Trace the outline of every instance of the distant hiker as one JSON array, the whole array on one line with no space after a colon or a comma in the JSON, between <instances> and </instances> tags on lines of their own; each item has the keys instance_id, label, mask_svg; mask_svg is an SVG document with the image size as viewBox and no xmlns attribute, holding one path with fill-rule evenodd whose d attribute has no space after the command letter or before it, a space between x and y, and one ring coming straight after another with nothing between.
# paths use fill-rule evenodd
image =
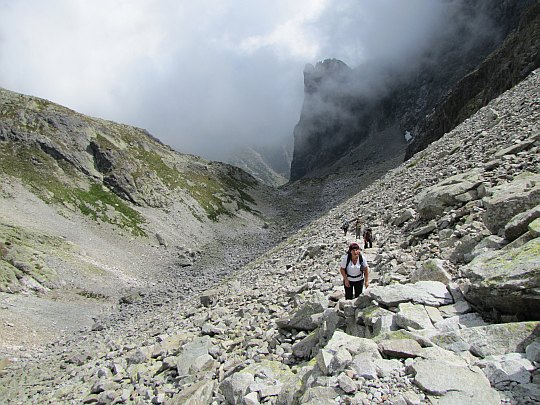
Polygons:
<instances>
[{"instance_id":1,"label":"distant hiker","mask_svg":"<svg viewBox=\"0 0 540 405\"><path fill-rule=\"evenodd\" d=\"M367 247L372 248L373 237L372 230L371 228L367 228L365 232L364 233L364 248L366 249L369 248Z\"/></svg>"},{"instance_id":2,"label":"distant hiker","mask_svg":"<svg viewBox=\"0 0 540 405\"><path fill-rule=\"evenodd\" d=\"M344 232L344 234L346 237L349 226L349 220L345 220L342 225L340 229L342 229Z\"/></svg>"},{"instance_id":3,"label":"distant hiker","mask_svg":"<svg viewBox=\"0 0 540 405\"><path fill-rule=\"evenodd\" d=\"M362 234L362 223L360 217L358 217L356 218L355 227L355 238L359 240Z\"/></svg>"},{"instance_id":4,"label":"distant hiker","mask_svg":"<svg viewBox=\"0 0 540 405\"><path fill-rule=\"evenodd\" d=\"M345 293L345 298L348 300L353 299L353 289L354 291L354 298L358 297L362 293L363 287L368 288L369 284L369 271L366 259L360 253L360 246L355 241L349 245L347 254L342 257L340 264L340 272L343 278Z\"/></svg>"}]
</instances>

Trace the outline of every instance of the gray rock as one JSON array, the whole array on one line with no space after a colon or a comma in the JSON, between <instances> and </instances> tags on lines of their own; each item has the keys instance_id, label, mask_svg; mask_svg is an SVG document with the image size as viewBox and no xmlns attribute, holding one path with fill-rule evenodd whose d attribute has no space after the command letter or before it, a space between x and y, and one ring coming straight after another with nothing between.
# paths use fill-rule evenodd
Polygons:
<instances>
[{"instance_id":1,"label":"gray rock","mask_svg":"<svg viewBox=\"0 0 540 405\"><path fill-rule=\"evenodd\" d=\"M314 330L319 326L320 316L328 306L328 300L320 298L316 293L310 300L304 303L289 317L276 320L277 326L282 329L289 330L294 329L299 330L310 331Z\"/></svg>"},{"instance_id":2,"label":"gray rock","mask_svg":"<svg viewBox=\"0 0 540 405\"><path fill-rule=\"evenodd\" d=\"M528 231L528 226L531 222L540 217L540 204L531 209L520 213L513 217L506 225L504 229L504 236L506 240L512 241L516 239Z\"/></svg>"},{"instance_id":3,"label":"gray rock","mask_svg":"<svg viewBox=\"0 0 540 405\"><path fill-rule=\"evenodd\" d=\"M533 334L540 322L523 322L521 323L516 323L496 324L462 329L457 332L454 332L431 337L431 340L438 345L447 349L455 351L470 350L473 355L480 357L485 357L491 355L499 355L517 352L524 352L527 345L533 342L535 338Z\"/></svg>"},{"instance_id":4,"label":"gray rock","mask_svg":"<svg viewBox=\"0 0 540 405\"><path fill-rule=\"evenodd\" d=\"M445 268L445 261L440 259L431 259L422 262L418 264L416 268L411 275L411 282L424 281L438 281L446 285L451 281L452 277Z\"/></svg>"},{"instance_id":5,"label":"gray rock","mask_svg":"<svg viewBox=\"0 0 540 405\"><path fill-rule=\"evenodd\" d=\"M447 207L451 207L460 203L457 196L475 188L481 184L481 177L482 171L478 169L473 169L471 171L453 176L446 179L439 183L420 192L416 198L418 210L422 218L430 219L434 218L442 214Z\"/></svg>"},{"instance_id":6,"label":"gray rock","mask_svg":"<svg viewBox=\"0 0 540 405\"><path fill-rule=\"evenodd\" d=\"M484 326L488 324L476 313L468 313L447 318L435 324L435 328L443 332L456 331L467 328L478 326Z\"/></svg>"},{"instance_id":7,"label":"gray rock","mask_svg":"<svg viewBox=\"0 0 540 405\"><path fill-rule=\"evenodd\" d=\"M353 356L361 353L365 353L374 358L381 358L378 348L378 345L373 340L359 337L351 336L337 330L334 334L331 340L327 343L326 349L336 351L343 348L350 352Z\"/></svg>"},{"instance_id":8,"label":"gray rock","mask_svg":"<svg viewBox=\"0 0 540 405\"><path fill-rule=\"evenodd\" d=\"M540 203L540 174L525 173L516 177L512 182L498 186L492 189L492 195L483 198L483 205L485 208L485 213L483 219L486 225L491 232L496 234L507 225L515 215L526 211L534 207Z\"/></svg>"},{"instance_id":9,"label":"gray rock","mask_svg":"<svg viewBox=\"0 0 540 405\"><path fill-rule=\"evenodd\" d=\"M395 321L396 320L395 315L387 315L378 317L373 324L373 328L372 333L373 336L377 336L383 333L398 330L399 328Z\"/></svg>"},{"instance_id":10,"label":"gray rock","mask_svg":"<svg viewBox=\"0 0 540 405\"><path fill-rule=\"evenodd\" d=\"M341 348L336 350L328 349L325 348L320 350L316 357L317 363L320 369L324 375L334 375L343 370L352 362L352 357L350 353L345 348Z\"/></svg>"},{"instance_id":11,"label":"gray rock","mask_svg":"<svg viewBox=\"0 0 540 405\"><path fill-rule=\"evenodd\" d=\"M464 293L466 299L478 307L489 311L494 308L503 314L519 314L525 319L535 319L540 311L540 292L537 288L540 284L538 268L538 253L540 249L540 239L537 238L514 250L492 252L475 258L471 263L463 268L463 274L469 281Z\"/></svg>"},{"instance_id":12,"label":"gray rock","mask_svg":"<svg viewBox=\"0 0 540 405\"><path fill-rule=\"evenodd\" d=\"M395 359L374 359L373 361L377 370L377 374L379 378L389 378L392 374L396 374L400 372L400 371L404 371L404 365L399 360Z\"/></svg>"},{"instance_id":13,"label":"gray rock","mask_svg":"<svg viewBox=\"0 0 540 405\"><path fill-rule=\"evenodd\" d=\"M415 213L414 209L410 208L407 208L397 215L392 221L392 222L395 226L399 226L401 225L410 219L414 218Z\"/></svg>"},{"instance_id":14,"label":"gray rock","mask_svg":"<svg viewBox=\"0 0 540 405\"><path fill-rule=\"evenodd\" d=\"M494 235L490 235L483 239L479 242L465 259L466 262L469 262L476 257L484 253L494 250L498 250L504 247L508 242L504 239L498 236Z\"/></svg>"},{"instance_id":15,"label":"gray rock","mask_svg":"<svg viewBox=\"0 0 540 405\"><path fill-rule=\"evenodd\" d=\"M434 231L437 227L436 221L432 220L427 224L426 225L419 228L412 232L412 236L419 237L423 237L429 234Z\"/></svg>"},{"instance_id":16,"label":"gray rock","mask_svg":"<svg viewBox=\"0 0 540 405\"><path fill-rule=\"evenodd\" d=\"M434 324L443 320L441 313L437 307L426 306L424 307L429 317L432 324Z\"/></svg>"},{"instance_id":17,"label":"gray rock","mask_svg":"<svg viewBox=\"0 0 540 405\"><path fill-rule=\"evenodd\" d=\"M384 340L379 343L379 348L383 355L387 357L394 358L412 358L417 357L422 353L422 348L419 343L414 340L410 339L396 339L392 340Z\"/></svg>"},{"instance_id":18,"label":"gray rock","mask_svg":"<svg viewBox=\"0 0 540 405\"><path fill-rule=\"evenodd\" d=\"M143 363L147 361L148 357L147 353L140 349L137 349L132 352L131 352L127 358L127 363L130 364L138 364Z\"/></svg>"},{"instance_id":19,"label":"gray rock","mask_svg":"<svg viewBox=\"0 0 540 405\"><path fill-rule=\"evenodd\" d=\"M162 246L167 247L168 245L165 239L162 234L158 233L155 234L155 235L158 242L160 246Z\"/></svg>"},{"instance_id":20,"label":"gray rock","mask_svg":"<svg viewBox=\"0 0 540 405\"><path fill-rule=\"evenodd\" d=\"M340 395L340 390L335 388L329 387L312 387L307 390L300 400L300 404L319 405L335 405L335 398Z\"/></svg>"},{"instance_id":21,"label":"gray rock","mask_svg":"<svg viewBox=\"0 0 540 405\"><path fill-rule=\"evenodd\" d=\"M246 372L238 372L233 374L222 382L219 387L220 392L222 393L229 404L235 404L242 403L244 397L249 387L254 380L254 376L250 373Z\"/></svg>"},{"instance_id":22,"label":"gray rock","mask_svg":"<svg viewBox=\"0 0 540 405\"><path fill-rule=\"evenodd\" d=\"M523 403L527 404L530 403L532 404L540 402L540 387L538 384L530 383L526 383L522 384L519 384L514 387L512 391L514 397L523 399Z\"/></svg>"},{"instance_id":23,"label":"gray rock","mask_svg":"<svg viewBox=\"0 0 540 405\"><path fill-rule=\"evenodd\" d=\"M378 378L377 367L375 363L375 359L369 358L365 358L365 356L355 356L350 366L358 377L363 378L369 380L374 380Z\"/></svg>"},{"instance_id":24,"label":"gray rock","mask_svg":"<svg viewBox=\"0 0 540 405\"><path fill-rule=\"evenodd\" d=\"M539 339L527 345L525 351L527 359L533 362L535 362L540 363L540 339Z\"/></svg>"},{"instance_id":25,"label":"gray rock","mask_svg":"<svg viewBox=\"0 0 540 405\"><path fill-rule=\"evenodd\" d=\"M348 394L352 394L357 391L357 385L352 378L351 378L344 373L340 373L338 377L338 382L339 388L343 390L344 392Z\"/></svg>"},{"instance_id":26,"label":"gray rock","mask_svg":"<svg viewBox=\"0 0 540 405\"><path fill-rule=\"evenodd\" d=\"M288 379L286 379L278 396L277 395L276 405L287 405L300 402L300 398L309 387L311 381L322 375L322 374L318 366L314 365L309 365L298 368L296 373L291 375Z\"/></svg>"},{"instance_id":27,"label":"gray rock","mask_svg":"<svg viewBox=\"0 0 540 405\"><path fill-rule=\"evenodd\" d=\"M446 361L424 360L417 360L412 364L411 368L414 373L414 383L427 393L445 398L450 395L443 403L468 404L475 402L485 404L500 404L500 400L498 394L491 387L488 380L478 368L472 368L457 366Z\"/></svg>"},{"instance_id":28,"label":"gray rock","mask_svg":"<svg viewBox=\"0 0 540 405\"><path fill-rule=\"evenodd\" d=\"M444 284L436 281L420 281L413 284L395 284L387 286L377 286L370 288L364 295L386 307L394 307L401 303L408 302L412 302L425 305L438 306L454 303L452 297Z\"/></svg>"},{"instance_id":29,"label":"gray rock","mask_svg":"<svg viewBox=\"0 0 540 405\"><path fill-rule=\"evenodd\" d=\"M196 382L173 396L166 404L175 405L193 405L206 404L211 403L212 397L216 382L212 380L204 380Z\"/></svg>"},{"instance_id":30,"label":"gray rock","mask_svg":"<svg viewBox=\"0 0 540 405\"><path fill-rule=\"evenodd\" d=\"M183 376L197 373L204 370L210 370L216 367L216 363L209 353L209 349L213 346L211 340L207 335L203 337L197 337L190 342L184 345L177 358L177 370L179 376Z\"/></svg>"},{"instance_id":31,"label":"gray rock","mask_svg":"<svg viewBox=\"0 0 540 405\"><path fill-rule=\"evenodd\" d=\"M534 238L538 238L540 235L540 219L535 219L535 220L531 222L528 226L528 230L532 237Z\"/></svg>"},{"instance_id":32,"label":"gray rock","mask_svg":"<svg viewBox=\"0 0 540 405\"><path fill-rule=\"evenodd\" d=\"M513 155L525 150L530 147L534 144L534 140L530 139L531 140L527 140L513 144L496 152L494 156L496 158L500 158L506 155Z\"/></svg>"},{"instance_id":33,"label":"gray rock","mask_svg":"<svg viewBox=\"0 0 540 405\"><path fill-rule=\"evenodd\" d=\"M511 353L506 355L494 356L489 356L474 364L482 369L492 386L504 388L508 383L516 383L520 384L530 382L531 378L531 373L536 367L520 353Z\"/></svg>"},{"instance_id":34,"label":"gray rock","mask_svg":"<svg viewBox=\"0 0 540 405\"><path fill-rule=\"evenodd\" d=\"M211 307L217 300L217 296L218 292L215 290L208 290L201 294L200 296L200 300L201 304L205 307Z\"/></svg>"},{"instance_id":35,"label":"gray rock","mask_svg":"<svg viewBox=\"0 0 540 405\"><path fill-rule=\"evenodd\" d=\"M404 303L400 304L399 303L398 312L396 315L396 324L404 329L410 330L411 329L426 329L433 328L433 325L429 316L423 305L417 305L409 303Z\"/></svg>"},{"instance_id":36,"label":"gray rock","mask_svg":"<svg viewBox=\"0 0 540 405\"><path fill-rule=\"evenodd\" d=\"M319 333L315 330L301 340L296 342L292 346L292 352L296 357L306 359L313 357L313 351L318 347L319 343Z\"/></svg>"},{"instance_id":37,"label":"gray rock","mask_svg":"<svg viewBox=\"0 0 540 405\"><path fill-rule=\"evenodd\" d=\"M331 309L326 309L322 315L320 326L318 330L318 344L322 347L326 346L326 345L333 335L340 321L339 316L335 310Z\"/></svg>"}]
</instances>

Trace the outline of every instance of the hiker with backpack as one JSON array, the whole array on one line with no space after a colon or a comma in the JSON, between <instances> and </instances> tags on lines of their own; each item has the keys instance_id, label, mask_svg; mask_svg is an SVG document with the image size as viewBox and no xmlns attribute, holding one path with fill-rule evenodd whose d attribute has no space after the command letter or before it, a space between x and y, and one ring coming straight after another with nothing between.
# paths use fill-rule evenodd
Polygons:
<instances>
[{"instance_id":1,"label":"hiker with backpack","mask_svg":"<svg viewBox=\"0 0 540 405\"><path fill-rule=\"evenodd\" d=\"M353 299L353 291L355 299L363 292L363 287L368 288L369 284L369 271L366 259L360 254L360 246L355 241L349 245L347 254L342 257L340 264L340 272L343 278L345 293L345 298L348 300Z\"/></svg>"},{"instance_id":2,"label":"hiker with backpack","mask_svg":"<svg viewBox=\"0 0 540 405\"><path fill-rule=\"evenodd\" d=\"M371 248L372 248L373 244L372 245L373 239L372 230L371 228L367 228L367 229L364 233L364 249Z\"/></svg>"},{"instance_id":3,"label":"hiker with backpack","mask_svg":"<svg viewBox=\"0 0 540 405\"><path fill-rule=\"evenodd\" d=\"M345 220L340 228L341 229L344 231L344 237L345 235L346 237L347 233L349 226L350 223L349 220Z\"/></svg>"}]
</instances>

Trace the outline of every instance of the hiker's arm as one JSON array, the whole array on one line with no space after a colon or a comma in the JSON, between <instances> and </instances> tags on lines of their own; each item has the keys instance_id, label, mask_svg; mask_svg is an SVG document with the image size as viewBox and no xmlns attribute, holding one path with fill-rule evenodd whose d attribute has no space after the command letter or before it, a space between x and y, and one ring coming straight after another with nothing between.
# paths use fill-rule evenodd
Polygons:
<instances>
[{"instance_id":1,"label":"hiker's arm","mask_svg":"<svg viewBox=\"0 0 540 405\"><path fill-rule=\"evenodd\" d=\"M342 276L344 284L346 287L350 287L349 281L345 270L343 267L340 267L340 272Z\"/></svg>"},{"instance_id":2,"label":"hiker's arm","mask_svg":"<svg viewBox=\"0 0 540 405\"><path fill-rule=\"evenodd\" d=\"M367 265L366 264L364 271L364 282L365 288L368 288L369 284L369 269Z\"/></svg>"}]
</instances>

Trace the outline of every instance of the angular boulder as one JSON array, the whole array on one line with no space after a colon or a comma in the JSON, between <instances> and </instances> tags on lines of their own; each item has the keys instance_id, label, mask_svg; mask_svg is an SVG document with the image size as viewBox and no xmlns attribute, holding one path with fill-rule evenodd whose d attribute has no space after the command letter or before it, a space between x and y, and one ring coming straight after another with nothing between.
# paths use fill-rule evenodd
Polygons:
<instances>
[{"instance_id":1,"label":"angular boulder","mask_svg":"<svg viewBox=\"0 0 540 405\"><path fill-rule=\"evenodd\" d=\"M536 238L518 248L506 251L491 252L477 257L469 264L463 268L463 276L467 278L468 282L464 292L465 298L476 306L490 312L493 308L503 314L517 315L524 320L540 320L540 238Z\"/></svg>"},{"instance_id":2,"label":"angular boulder","mask_svg":"<svg viewBox=\"0 0 540 405\"><path fill-rule=\"evenodd\" d=\"M413 284L394 284L386 286L376 286L369 289L363 295L375 301L385 307L394 307L405 302L412 302L425 305L434 306L439 306L453 303L453 298L443 283L436 281L420 281Z\"/></svg>"},{"instance_id":3,"label":"angular boulder","mask_svg":"<svg viewBox=\"0 0 540 405\"><path fill-rule=\"evenodd\" d=\"M417 208L422 218L428 219L432 219L443 214L444 210L448 207L462 204L462 200L459 196L477 188L482 182L481 177L482 171L478 169L474 169L470 171L450 177L439 183L422 191L416 198Z\"/></svg>"},{"instance_id":4,"label":"angular boulder","mask_svg":"<svg viewBox=\"0 0 540 405\"><path fill-rule=\"evenodd\" d=\"M475 403L499 405L500 401L498 393L492 389L488 380L479 368L475 368L463 367L447 361L429 360L422 359L415 362L411 367L415 375L414 379L414 383L424 391L437 397L430 397L433 403L462 404L468 404Z\"/></svg>"},{"instance_id":5,"label":"angular boulder","mask_svg":"<svg viewBox=\"0 0 540 405\"><path fill-rule=\"evenodd\" d=\"M525 173L516 177L512 182L495 187L491 190L493 194L482 199L485 212L483 216L483 220L489 230L495 235L511 221L513 217L534 207L540 203L540 174Z\"/></svg>"}]
</instances>

